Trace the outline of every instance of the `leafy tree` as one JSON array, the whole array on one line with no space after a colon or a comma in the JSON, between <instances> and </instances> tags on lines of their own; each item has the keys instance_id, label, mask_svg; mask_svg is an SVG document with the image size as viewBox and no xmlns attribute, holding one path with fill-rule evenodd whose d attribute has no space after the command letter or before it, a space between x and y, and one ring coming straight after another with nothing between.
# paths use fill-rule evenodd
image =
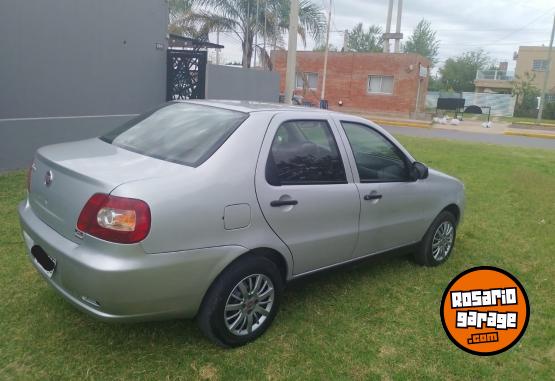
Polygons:
<instances>
[{"instance_id":1,"label":"leafy tree","mask_svg":"<svg viewBox=\"0 0 555 381\"><path fill-rule=\"evenodd\" d=\"M526 72L521 76L515 74L515 79L513 82L512 95L516 97L514 115L518 117L532 117L536 116L537 98L540 94L540 90L534 85L535 73Z\"/></svg>"},{"instance_id":2,"label":"leafy tree","mask_svg":"<svg viewBox=\"0 0 555 381\"><path fill-rule=\"evenodd\" d=\"M211 31L218 30L232 33L241 42L243 54L242 63L243 67L250 67L252 56L255 48L259 51L262 61L266 66L270 66L269 56L266 51L261 45L254 46L255 35L262 36L265 29L267 38L275 47L283 43L283 35L289 30L289 22L290 0L259 1L257 14L257 0L190 0L202 6L197 19L203 20L206 25L210 25ZM299 0L299 22L298 33L305 45L308 34L319 42L326 27L325 17L320 6L310 0Z\"/></svg>"},{"instance_id":3,"label":"leafy tree","mask_svg":"<svg viewBox=\"0 0 555 381\"><path fill-rule=\"evenodd\" d=\"M441 79L441 82L444 89L453 90L459 92L468 91L475 91L474 81L478 70L482 70L490 65L491 60L488 54L483 49L478 49L478 50L466 52L457 57L447 59L443 67L439 70Z\"/></svg>"},{"instance_id":4,"label":"leafy tree","mask_svg":"<svg viewBox=\"0 0 555 381\"><path fill-rule=\"evenodd\" d=\"M428 87L428 91L438 91L445 90L442 83L440 78L436 75L430 75L429 80Z\"/></svg>"},{"instance_id":5,"label":"leafy tree","mask_svg":"<svg viewBox=\"0 0 555 381\"><path fill-rule=\"evenodd\" d=\"M358 23L352 30L348 32L346 47L348 51L361 52L379 52L383 51L382 29L376 25L372 25L365 31L362 23Z\"/></svg>"},{"instance_id":6,"label":"leafy tree","mask_svg":"<svg viewBox=\"0 0 555 381\"><path fill-rule=\"evenodd\" d=\"M417 53L429 59L433 65L437 64L439 52L439 41L436 35L436 31L432 30L430 22L424 19L422 19L417 25L406 43L404 47L405 52Z\"/></svg>"}]
</instances>

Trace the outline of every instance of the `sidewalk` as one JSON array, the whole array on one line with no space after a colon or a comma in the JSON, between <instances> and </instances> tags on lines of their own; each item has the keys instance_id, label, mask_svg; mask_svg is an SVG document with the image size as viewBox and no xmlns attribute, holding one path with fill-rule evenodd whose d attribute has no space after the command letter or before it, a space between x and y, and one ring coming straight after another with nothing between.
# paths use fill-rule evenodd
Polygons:
<instances>
[{"instance_id":1,"label":"sidewalk","mask_svg":"<svg viewBox=\"0 0 555 381\"><path fill-rule=\"evenodd\" d=\"M477 133L492 135L508 135L529 137L540 138L555 139L555 128L547 128L543 126L528 125L520 127L511 123L496 121L492 121L491 128L486 128L482 127L483 121L474 120L470 119L464 120L457 125L432 123L432 121L411 119L399 117L388 116L381 114L375 114L352 111L351 114L359 116L372 121L382 126L401 127L409 127L429 129L433 129Z\"/></svg>"},{"instance_id":2,"label":"sidewalk","mask_svg":"<svg viewBox=\"0 0 555 381\"><path fill-rule=\"evenodd\" d=\"M403 127L428 128L432 128L432 122L427 120L421 120L387 116L380 114L375 114L359 112L349 112L350 114L359 116L363 118L367 119L380 125L386 126Z\"/></svg>"},{"instance_id":3,"label":"sidewalk","mask_svg":"<svg viewBox=\"0 0 555 381\"><path fill-rule=\"evenodd\" d=\"M533 126L528 126L525 128L518 128L514 125L510 123L498 122L492 122L492 128L485 128L481 126L483 122L479 121L465 120L458 125L442 124L433 124L433 128L438 129L467 132L472 132L488 134L498 134L529 137L542 138L555 139L555 130L549 130L544 128L538 129Z\"/></svg>"}]
</instances>

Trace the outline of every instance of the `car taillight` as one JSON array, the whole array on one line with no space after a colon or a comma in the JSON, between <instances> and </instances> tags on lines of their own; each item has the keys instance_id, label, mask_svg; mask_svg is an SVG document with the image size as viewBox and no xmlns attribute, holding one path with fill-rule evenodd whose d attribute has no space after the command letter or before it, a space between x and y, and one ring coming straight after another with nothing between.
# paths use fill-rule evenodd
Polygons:
<instances>
[{"instance_id":1,"label":"car taillight","mask_svg":"<svg viewBox=\"0 0 555 381\"><path fill-rule=\"evenodd\" d=\"M136 199L113 196L105 194L94 194L87 202L80 214L77 224L77 229L82 232L110 242L129 244L142 241L149 233L151 222L151 216L149 207L144 201Z\"/></svg>"}]
</instances>

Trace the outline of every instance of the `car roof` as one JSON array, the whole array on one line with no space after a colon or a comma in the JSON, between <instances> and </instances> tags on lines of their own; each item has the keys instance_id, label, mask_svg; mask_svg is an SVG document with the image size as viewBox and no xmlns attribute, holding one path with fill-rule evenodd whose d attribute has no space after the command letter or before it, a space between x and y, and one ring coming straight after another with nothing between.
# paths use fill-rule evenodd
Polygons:
<instances>
[{"instance_id":1,"label":"car roof","mask_svg":"<svg viewBox=\"0 0 555 381\"><path fill-rule=\"evenodd\" d=\"M259 102L251 101L229 100L188 100L184 101L176 101L174 102L186 103L190 103L226 109L248 113L264 111L295 111L310 112L310 111L322 113L322 112L329 113L331 112L329 111L317 108L313 108L301 106L295 106L281 103Z\"/></svg>"}]
</instances>

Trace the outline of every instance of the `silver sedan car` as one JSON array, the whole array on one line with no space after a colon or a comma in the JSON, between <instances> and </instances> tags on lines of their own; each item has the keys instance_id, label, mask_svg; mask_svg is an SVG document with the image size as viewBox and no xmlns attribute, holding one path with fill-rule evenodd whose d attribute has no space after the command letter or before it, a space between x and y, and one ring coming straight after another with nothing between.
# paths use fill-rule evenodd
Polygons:
<instances>
[{"instance_id":1,"label":"silver sedan car","mask_svg":"<svg viewBox=\"0 0 555 381\"><path fill-rule=\"evenodd\" d=\"M464 187L460 181L417 162L391 135L369 120L340 113L280 105L226 101L191 101L166 104L99 138L39 148L28 175L28 198L18 206L23 236L31 262L53 288L79 309L105 320L122 321L196 317L201 330L218 345L235 347L259 337L274 320L286 282L312 273L401 248L412 248L417 262L431 267L446 261L453 249L457 227L464 212Z\"/></svg>"}]
</instances>

